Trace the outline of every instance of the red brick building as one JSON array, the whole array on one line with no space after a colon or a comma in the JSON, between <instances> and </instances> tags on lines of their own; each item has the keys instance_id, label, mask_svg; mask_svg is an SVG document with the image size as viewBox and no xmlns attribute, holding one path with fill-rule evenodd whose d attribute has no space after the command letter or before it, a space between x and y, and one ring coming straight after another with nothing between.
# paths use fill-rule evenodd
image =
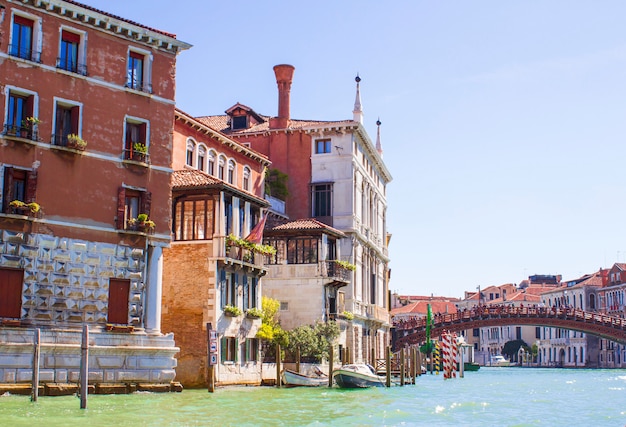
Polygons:
<instances>
[{"instance_id":1,"label":"red brick building","mask_svg":"<svg viewBox=\"0 0 626 427\"><path fill-rule=\"evenodd\" d=\"M172 127L174 112L176 54L190 46L172 35L72 1L27 0L0 4L0 107L3 121L0 148L0 384L30 381L30 350L12 344L17 341L29 342L35 328L42 328L41 382L76 382L80 350L80 328L85 324L90 327L94 349L89 376L90 382L168 384L174 377L176 347L172 336L160 332L160 309L162 249L170 243L170 180L172 164ZM66 344L67 350L61 355L51 342Z\"/></svg>"},{"instance_id":2,"label":"red brick building","mask_svg":"<svg viewBox=\"0 0 626 427\"><path fill-rule=\"evenodd\" d=\"M180 350L178 358L177 379L186 387L207 386L208 358L207 325L218 335L213 355L216 363L215 374L218 384L261 384L261 365L259 341L255 336L262 321L246 312L250 309L261 307L261 279L266 273L263 255L236 246L227 236L246 237L260 221L268 203L263 199L265 169L270 163L266 157L228 138L181 111L177 110L174 130L172 191L173 209L173 241L170 248L164 250L163 283L163 331L174 333ZM238 316L223 310L227 306L236 307Z\"/></svg>"}]
</instances>

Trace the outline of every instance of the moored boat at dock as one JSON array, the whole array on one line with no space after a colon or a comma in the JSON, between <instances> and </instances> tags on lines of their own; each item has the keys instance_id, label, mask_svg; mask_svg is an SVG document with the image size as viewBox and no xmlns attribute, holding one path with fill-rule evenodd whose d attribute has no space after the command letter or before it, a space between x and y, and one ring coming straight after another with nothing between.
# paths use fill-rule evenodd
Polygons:
<instances>
[{"instance_id":1,"label":"moored boat at dock","mask_svg":"<svg viewBox=\"0 0 626 427\"><path fill-rule=\"evenodd\" d=\"M357 388L380 387L384 387L385 385L384 377L379 376L370 365L364 364L346 364L333 371L333 379L339 388Z\"/></svg>"},{"instance_id":2,"label":"moored boat at dock","mask_svg":"<svg viewBox=\"0 0 626 427\"><path fill-rule=\"evenodd\" d=\"M316 387L319 386L328 386L329 382L329 377L318 369L315 371L316 375L314 376L306 375L292 370L284 369L281 374L281 380L284 385L293 387L298 386Z\"/></svg>"}]
</instances>

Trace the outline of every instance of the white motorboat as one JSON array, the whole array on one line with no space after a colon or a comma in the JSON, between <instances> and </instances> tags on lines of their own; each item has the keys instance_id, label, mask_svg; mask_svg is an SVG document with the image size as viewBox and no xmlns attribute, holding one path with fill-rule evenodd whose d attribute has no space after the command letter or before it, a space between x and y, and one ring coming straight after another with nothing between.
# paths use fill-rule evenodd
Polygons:
<instances>
[{"instance_id":1,"label":"white motorboat","mask_svg":"<svg viewBox=\"0 0 626 427\"><path fill-rule=\"evenodd\" d=\"M329 379L327 375L322 372L318 369L315 370L315 376L302 374L291 370L286 369L281 372L281 379L283 384L287 386L306 386L310 387L323 386L329 386Z\"/></svg>"},{"instance_id":2,"label":"white motorboat","mask_svg":"<svg viewBox=\"0 0 626 427\"><path fill-rule=\"evenodd\" d=\"M385 378L378 375L376 373L372 366L365 364L346 364L333 371L333 379L340 388L356 388L379 387L385 387Z\"/></svg>"},{"instance_id":3,"label":"white motorboat","mask_svg":"<svg viewBox=\"0 0 626 427\"><path fill-rule=\"evenodd\" d=\"M497 356L492 356L490 359L490 366L496 366L501 367L506 366L510 366L510 361L505 358L501 355L495 355Z\"/></svg>"}]
</instances>

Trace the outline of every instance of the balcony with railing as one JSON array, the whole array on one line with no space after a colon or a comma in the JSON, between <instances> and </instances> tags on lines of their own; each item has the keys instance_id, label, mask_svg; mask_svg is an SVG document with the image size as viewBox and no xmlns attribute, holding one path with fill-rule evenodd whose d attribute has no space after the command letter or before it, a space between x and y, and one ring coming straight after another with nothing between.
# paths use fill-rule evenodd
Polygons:
<instances>
[{"instance_id":1,"label":"balcony with railing","mask_svg":"<svg viewBox=\"0 0 626 427\"><path fill-rule=\"evenodd\" d=\"M33 50L30 45L25 46L13 44L11 44L8 49L8 53L10 56L30 61L38 63L41 63L41 52Z\"/></svg>"},{"instance_id":2,"label":"balcony with railing","mask_svg":"<svg viewBox=\"0 0 626 427\"><path fill-rule=\"evenodd\" d=\"M2 136L18 138L31 141L38 141L38 134L37 130L29 126L22 126L7 124L3 125Z\"/></svg>"},{"instance_id":3,"label":"balcony with railing","mask_svg":"<svg viewBox=\"0 0 626 427\"><path fill-rule=\"evenodd\" d=\"M56 68L78 74L80 75L87 76L87 65L75 62L66 58L58 57L56 63Z\"/></svg>"},{"instance_id":4,"label":"balcony with railing","mask_svg":"<svg viewBox=\"0 0 626 427\"><path fill-rule=\"evenodd\" d=\"M215 237L213 240L215 247L217 250L217 258L222 260L226 264L245 266L256 269L260 275L265 274L266 270L264 266L267 261L268 255L253 249L239 245L233 243L229 237Z\"/></svg>"}]
</instances>

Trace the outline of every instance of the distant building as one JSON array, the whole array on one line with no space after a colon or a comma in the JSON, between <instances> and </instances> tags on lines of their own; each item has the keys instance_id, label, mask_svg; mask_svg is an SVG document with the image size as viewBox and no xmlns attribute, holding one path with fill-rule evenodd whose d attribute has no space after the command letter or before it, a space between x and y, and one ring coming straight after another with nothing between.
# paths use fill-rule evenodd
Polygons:
<instances>
[{"instance_id":1,"label":"distant building","mask_svg":"<svg viewBox=\"0 0 626 427\"><path fill-rule=\"evenodd\" d=\"M604 313L622 318L626 318L626 303L625 299L626 289L626 264L622 263L615 263L609 270L604 285L597 289L598 312ZM626 367L626 346L606 339L600 339L599 344L598 365L603 368L621 368Z\"/></svg>"},{"instance_id":2,"label":"distant building","mask_svg":"<svg viewBox=\"0 0 626 427\"><path fill-rule=\"evenodd\" d=\"M190 46L171 34L71 1L4 1L0 6L0 109L3 122L0 141L0 383L22 383L31 381L32 342L35 329L41 329L41 383L78 382L82 325L90 326L90 384L112 383L134 387L137 383L169 385L174 378L176 348L173 335L161 333L161 275L162 249L170 244L170 218L171 133L174 114L176 54Z\"/></svg>"}]
</instances>

